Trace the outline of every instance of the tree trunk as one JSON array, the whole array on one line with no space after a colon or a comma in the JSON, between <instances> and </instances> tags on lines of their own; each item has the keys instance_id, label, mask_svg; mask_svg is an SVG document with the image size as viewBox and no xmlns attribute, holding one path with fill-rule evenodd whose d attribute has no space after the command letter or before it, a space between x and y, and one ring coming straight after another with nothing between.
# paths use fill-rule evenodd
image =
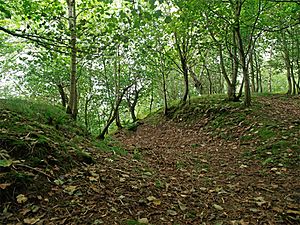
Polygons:
<instances>
[{"instance_id":1,"label":"tree trunk","mask_svg":"<svg viewBox=\"0 0 300 225\"><path fill-rule=\"evenodd\" d=\"M261 75L260 66L256 52L255 50L254 53L254 58L256 70L255 76L256 84L256 88L255 92L260 92L258 91L262 92L262 84Z\"/></svg>"},{"instance_id":2,"label":"tree trunk","mask_svg":"<svg viewBox=\"0 0 300 225\"><path fill-rule=\"evenodd\" d=\"M253 54L250 55L250 60L251 76L251 88L252 92L256 92L256 88L255 75L254 67Z\"/></svg>"},{"instance_id":3,"label":"tree trunk","mask_svg":"<svg viewBox=\"0 0 300 225\"><path fill-rule=\"evenodd\" d=\"M269 70L268 85L269 92L272 93L272 69L270 66Z\"/></svg>"},{"instance_id":4,"label":"tree trunk","mask_svg":"<svg viewBox=\"0 0 300 225\"><path fill-rule=\"evenodd\" d=\"M199 94L202 95L203 89L203 88L202 84L200 80L191 68L189 68L189 72L191 73L189 73L192 78L194 82L194 85Z\"/></svg>"},{"instance_id":5,"label":"tree trunk","mask_svg":"<svg viewBox=\"0 0 300 225\"><path fill-rule=\"evenodd\" d=\"M167 93L166 82L165 73L166 72L162 71L162 77L163 91L164 107L164 115L167 115L168 109Z\"/></svg>"},{"instance_id":6,"label":"tree trunk","mask_svg":"<svg viewBox=\"0 0 300 225\"><path fill-rule=\"evenodd\" d=\"M176 32L175 35L175 39L177 50L179 54L181 65L181 72L183 73L184 81L184 94L182 99L182 103L186 103L189 96L189 87L188 70L187 57L188 51L188 47L187 42L189 41L184 38L183 39L182 43L180 43L180 41L178 38Z\"/></svg>"},{"instance_id":7,"label":"tree trunk","mask_svg":"<svg viewBox=\"0 0 300 225\"><path fill-rule=\"evenodd\" d=\"M121 104L123 97L127 91L132 85L130 85L125 88L124 88L122 92L118 97L114 108L113 111L112 115L107 122L105 126L98 136L97 135L97 139L103 140L105 137L105 133L106 135L110 126L115 120L117 116L120 104Z\"/></svg>"},{"instance_id":8,"label":"tree trunk","mask_svg":"<svg viewBox=\"0 0 300 225\"><path fill-rule=\"evenodd\" d=\"M84 107L84 121L87 132L89 132L89 125L88 114L88 110L89 104L93 97L94 96L89 96L91 97L86 97Z\"/></svg>"},{"instance_id":9,"label":"tree trunk","mask_svg":"<svg viewBox=\"0 0 300 225\"><path fill-rule=\"evenodd\" d=\"M231 56L232 58L232 66L231 83L231 91L229 100L234 101L239 101L239 97L237 97L236 92L237 81L239 65L238 56L238 49L237 42L234 30L232 33L232 39L233 43Z\"/></svg>"},{"instance_id":10,"label":"tree trunk","mask_svg":"<svg viewBox=\"0 0 300 225\"><path fill-rule=\"evenodd\" d=\"M64 90L64 86L60 83L61 84L57 84L58 89L61 99L61 103L64 108L66 108L67 104L67 96Z\"/></svg>"},{"instance_id":11,"label":"tree trunk","mask_svg":"<svg viewBox=\"0 0 300 225\"><path fill-rule=\"evenodd\" d=\"M226 82L227 86L227 92L228 100L231 101L238 101L236 94L236 84L238 72L238 71L237 48L236 43L235 33L233 32L232 40L233 40L232 46L233 46L232 52L229 51L231 56L232 64L232 68L231 81L229 78L228 73L227 75L223 54L223 49L222 44L218 42L213 33L210 30L210 34L215 43L217 44L219 53L220 61L220 69L223 76Z\"/></svg>"},{"instance_id":12,"label":"tree trunk","mask_svg":"<svg viewBox=\"0 0 300 225\"><path fill-rule=\"evenodd\" d=\"M116 126L119 128L117 129L122 129L123 128L121 122L119 110L117 110L116 116L115 121L116 119Z\"/></svg>"},{"instance_id":13,"label":"tree trunk","mask_svg":"<svg viewBox=\"0 0 300 225\"><path fill-rule=\"evenodd\" d=\"M210 72L208 68L205 66L205 68L206 70L209 83L209 93L210 95L213 94L213 85Z\"/></svg>"},{"instance_id":14,"label":"tree trunk","mask_svg":"<svg viewBox=\"0 0 300 225\"><path fill-rule=\"evenodd\" d=\"M288 89L287 94L290 95L292 94L292 91L293 87L292 89L293 84L292 86L291 71L291 67L289 55L287 48L286 50L285 48L284 53L284 57L285 55L284 59L286 68L286 73L288 85Z\"/></svg>"},{"instance_id":15,"label":"tree trunk","mask_svg":"<svg viewBox=\"0 0 300 225\"><path fill-rule=\"evenodd\" d=\"M154 90L153 84L153 80L151 83L151 94L150 99L149 110L151 114L153 106L154 98L154 93L153 88Z\"/></svg>"},{"instance_id":16,"label":"tree trunk","mask_svg":"<svg viewBox=\"0 0 300 225\"><path fill-rule=\"evenodd\" d=\"M236 38L239 54L240 62L244 79L244 88L245 96L244 105L247 107L251 105L251 100L250 81L248 71L248 66L246 60L246 55L242 38L241 36L240 23L239 18L240 20L240 15L242 6L242 2L238 1L237 2L235 15L236 17L236 24L234 28L234 30Z\"/></svg>"},{"instance_id":17,"label":"tree trunk","mask_svg":"<svg viewBox=\"0 0 300 225\"><path fill-rule=\"evenodd\" d=\"M135 113L135 108L137 104L139 96L139 94L141 90L140 88L140 90L136 90L136 85L135 87L133 100L132 103L130 97L127 98L127 103L128 107L132 120L132 122L136 122L137 119Z\"/></svg>"},{"instance_id":18,"label":"tree trunk","mask_svg":"<svg viewBox=\"0 0 300 225\"><path fill-rule=\"evenodd\" d=\"M73 119L76 120L78 111L77 107L78 103L77 104L78 99L77 92L77 46L76 25L76 11L75 0L67 0L68 6L68 17L69 21L70 39L71 56L70 71L71 69L70 76L70 94L69 101L67 109L67 113L70 114Z\"/></svg>"}]
</instances>

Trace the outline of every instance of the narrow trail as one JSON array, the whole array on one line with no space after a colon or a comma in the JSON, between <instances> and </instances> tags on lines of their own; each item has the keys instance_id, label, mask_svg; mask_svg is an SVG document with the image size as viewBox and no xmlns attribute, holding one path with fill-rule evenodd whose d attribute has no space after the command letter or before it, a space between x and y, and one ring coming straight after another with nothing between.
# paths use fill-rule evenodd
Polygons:
<instances>
[{"instance_id":1,"label":"narrow trail","mask_svg":"<svg viewBox=\"0 0 300 225\"><path fill-rule=\"evenodd\" d=\"M206 129L207 121L204 117L194 124L178 123L168 120L163 120L155 125L146 121L134 131L120 131L113 137L127 150L123 153L111 152L106 153L92 146L88 147L83 144L82 148L91 153L96 162L95 164L78 164L74 169L54 180L48 180L44 185L49 187L50 191L45 192L38 190L34 193L27 195L28 199L23 203L23 208L13 214L6 214L6 221L12 221L6 224L101 224L110 225L115 224L122 225L132 224L175 225L189 224L206 225L247 225L300 224L300 192L299 169L286 168L282 165L274 166L262 166L262 162L245 156L245 152L254 151L257 146L250 143L246 144L241 142L239 134L243 132L237 125L234 133L227 132L232 138L227 139L214 135L211 129ZM278 99L261 99L267 107L261 110L269 113L278 124L283 123L287 129L295 124L300 117L300 105L284 104ZM41 174L36 174L36 180L40 180ZM298 132L294 137L300 137ZM270 105L267 101L273 101Z\"/></svg>"},{"instance_id":2,"label":"narrow trail","mask_svg":"<svg viewBox=\"0 0 300 225\"><path fill-rule=\"evenodd\" d=\"M268 171L262 168L260 162L246 159L243 155L244 146L241 146L238 138L233 141L226 141L222 139L212 137L209 133L205 133L200 123L189 127L181 127L174 123L169 122L155 126L144 125L138 129L136 133L120 138L127 148L133 150L140 149L148 166L156 171L158 179L168 184L168 189L165 194L174 197L168 206L179 211L174 220L180 224L200 224L204 222L211 224L223 223L228 224L287 224L288 220L279 219L277 215L283 213L286 208L298 208L300 199L295 190L299 189L299 180L294 180L296 176L293 171L289 171L285 168L275 168ZM183 212L177 202L183 203L187 208ZM159 222L159 217L154 219ZM163 216L163 211L159 216Z\"/></svg>"}]
</instances>

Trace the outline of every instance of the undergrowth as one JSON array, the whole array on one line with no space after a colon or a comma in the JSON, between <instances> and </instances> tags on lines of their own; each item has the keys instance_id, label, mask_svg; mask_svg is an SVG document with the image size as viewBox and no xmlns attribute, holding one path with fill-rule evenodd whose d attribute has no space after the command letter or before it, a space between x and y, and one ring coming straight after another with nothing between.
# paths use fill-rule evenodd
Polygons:
<instances>
[{"instance_id":1,"label":"undergrowth","mask_svg":"<svg viewBox=\"0 0 300 225\"><path fill-rule=\"evenodd\" d=\"M18 99L0 99L0 109L1 113L0 118L0 184L4 184L5 189L1 191L0 198L3 201L10 199L12 195L16 195L24 190L32 190L44 185L45 180L63 173L71 169L77 162L89 163L93 163L93 159L84 149L85 141L84 130L80 127L59 107L54 107L44 103ZM41 179L36 179L37 175Z\"/></svg>"}]
</instances>

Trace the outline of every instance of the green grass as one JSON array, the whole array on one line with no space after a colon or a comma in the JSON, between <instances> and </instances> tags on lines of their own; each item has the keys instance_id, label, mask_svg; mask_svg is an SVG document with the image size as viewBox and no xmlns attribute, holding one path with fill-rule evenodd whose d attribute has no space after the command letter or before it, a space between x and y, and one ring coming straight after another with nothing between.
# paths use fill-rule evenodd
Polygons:
<instances>
[{"instance_id":1,"label":"green grass","mask_svg":"<svg viewBox=\"0 0 300 225\"><path fill-rule=\"evenodd\" d=\"M95 146L99 148L99 150L106 152L110 152L115 154L117 155L124 156L128 154L128 151L120 146L120 143L108 137L109 138L107 138L103 140L94 140L93 143Z\"/></svg>"},{"instance_id":2,"label":"green grass","mask_svg":"<svg viewBox=\"0 0 300 225\"><path fill-rule=\"evenodd\" d=\"M63 124L67 122L71 122L69 117L60 106L54 106L41 102L39 102L14 98L12 99L0 99L0 103L2 110L5 109L18 113L27 118L33 118L37 121L39 121L45 123L50 123L52 122L58 124Z\"/></svg>"},{"instance_id":3,"label":"green grass","mask_svg":"<svg viewBox=\"0 0 300 225\"><path fill-rule=\"evenodd\" d=\"M93 163L93 158L83 149L90 146L88 137L84 136L85 131L72 120L65 112L65 110L59 107L54 107L45 103L18 99L0 99L0 148L0 160L12 160L17 163L22 164L21 166L16 165L6 168L9 172L0 177L0 183L9 183L13 184L4 191L0 193L0 198L4 201L21 192L25 189L34 191L42 187L43 191L47 192L47 187L43 187L45 177L41 174L35 172L35 170L28 172L28 168L33 168L53 176L61 174L71 169L74 165L82 162L89 163ZM38 179L34 179L26 174L41 175Z\"/></svg>"}]
</instances>

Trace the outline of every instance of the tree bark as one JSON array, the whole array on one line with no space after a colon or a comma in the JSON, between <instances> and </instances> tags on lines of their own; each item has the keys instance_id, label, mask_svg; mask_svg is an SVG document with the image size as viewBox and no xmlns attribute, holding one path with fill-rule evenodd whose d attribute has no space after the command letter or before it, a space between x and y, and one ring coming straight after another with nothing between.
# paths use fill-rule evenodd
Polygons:
<instances>
[{"instance_id":1,"label":"tree bark","mask_svg":"<svg viewBox=\"0 0 300 225\"><path fill-rule=\"evenodd\" d=\"M117 116L119 108L120 105L124 96L127 91L132 85L130 85L125 88L124 88L122 92L118 97L114 108L113 111L112 115L107 122L105 126L98 136L97 135L97 139L103 140L105 138L105 134L107 133L110 126L115 120Z\"/></svg>"},{"instance_id":2,"label":"tree bark","mask_svg":"<svg viewBox=\"0 0 300 225\"><path fill-rule=\"evenodd\" d=\"M188 70L187 58L188 50L188 45L187 40L183 39L182 44L178 38L176 32L175 34L175 43L179 54L181 65L181 70L183 74L184 80L184 94L182 99L182 103L186 104L189 94L189 87Z\"/></svg>"},{"instance_id":3,"label":"tree bark","mask_svg":"<svg viewBox=\"0 0 300 225\"><path fill-rule=\"evenodd\" d=\"M139 94L142 89L136 90L136 88L135 86L133 101L131 102L130 98L127 98L128 107L131 115L132 121L132 122L136 122L137 118L135 112L135 108L138 102Z\"/></svg>"},{"instance_id":4,"label":"tree bark","mask_svg":"<svg viewBox=\"0 0 300 225\"><path fill-rule=\"evenodd\" d=\"M256 92L256 87L255 76L254 63L253 58L253 54L251 54L250 56L250 60L251 76L251 88L252 92Z\"/></svg>"},{"instance_id":5,"label":"tree bark","mask_svg":"<svg viewBox=\"0 0 300 225\"><path fill-rule=\"evenodd\" d=\"M190 73L189 73L192 78L194 82L194 85L199 94L202 95L203 93L203 88L202 84L200 80L195 73L190 67L189 70Z\"/></svg>"},{"instance_id":6,"label":"tree bark","mask_svg":"<svg viewBox=\"0 0 300 225\"><path fill-rule=\"evenodd\" d=\"M71 56L70 69L70 93L69 102L67 108L67 113L70 114L73 119L76 120L78 111L77 107L78 103L77 104L78 99L77 92L77 46L76 25L76 7L75 0L67 0L68 6L68 17L69 21L70 39Z\"/></svg>"},{"instance_id":7,"label":"tree bark","mask_svg":"<svg viewBox=\"0 0 300 225\"><path fill-rule=\"evenodd\" d=\"M57 84L58 89L61 99L61 103L64 108L66 108L67 104L67 96L64 90L64 86L60 83L61 84Z\"/></svg>"},{"instance_id":8,"label":"tree bark","mask_svg":"<svg viewBox=\"0 0 300 225\"><path fill-rule=\"evenodd\" d=\"M248 66L246 60L246 55L243 42L241 35L240 24L240 15L242 7L242 2L239 0L236 2L235 21L236 23L234 29L235 34L237 43L240 61L242 69L242 71L244 79L244 88L245 96L244 105L247 107L251 105L251 99L250 82L248 70Z\"/></svg>"}]
</instances>

